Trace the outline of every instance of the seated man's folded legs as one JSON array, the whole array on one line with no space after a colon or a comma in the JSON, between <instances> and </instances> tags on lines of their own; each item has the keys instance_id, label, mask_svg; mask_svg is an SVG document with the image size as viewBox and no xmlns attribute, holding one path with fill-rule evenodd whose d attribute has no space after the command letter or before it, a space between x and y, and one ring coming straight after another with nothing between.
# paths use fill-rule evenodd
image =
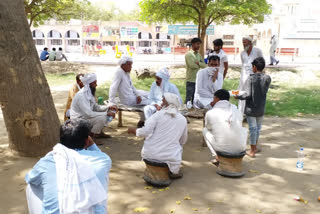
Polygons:
<instances>
[{"instance_id":1,"label":"seated man's folded legs","mask_svg":"<svg viewBox=\"0 0 320 214\"><path fill-rule=\"evenodd\" d=\"M154 114L157 110L155 106L153 105L148 105L144 107L144 115L146 120Z\"/></svg>"}]
</instances>

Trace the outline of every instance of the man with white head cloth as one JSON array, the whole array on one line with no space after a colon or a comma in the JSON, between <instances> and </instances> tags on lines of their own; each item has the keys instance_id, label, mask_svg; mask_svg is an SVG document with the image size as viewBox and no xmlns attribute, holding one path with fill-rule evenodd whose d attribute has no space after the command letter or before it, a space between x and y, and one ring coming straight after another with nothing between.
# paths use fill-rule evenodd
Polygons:
<instances>
[{"instance_id":1,"label":"man with white head cloth","mask_svg":"<svg viewBox=\"0 0 320 214\"><path fill-rule=\"evenodd\" d=\"M73 100L71 105L70 116L71 119L75 119L79 118L88 120L92 125L91 134L94 138L103 137L111 137L103 133L102 130L108 123L107 116L115 117L115 113L117 110L116 106L110 106L110 107L97 104L95 98L95 93L97 85L97 77L95 73L90 73L80 78L84 86L75 96Z\"/></svg>"},{"instance_id":2,"label":"man with white head cloth","mask_svg":"<svg viewBox=\"0 0 320 214\"><path fill-rule=\"evenodd\" d=\"M187 140L187 123L186 119L179 111L180 103L180 99L177 95L170 93L164 93L162 104L162 109L151 116L146 122L144 127L139 129L133 128L129 128L128 131L129 134L134 134L139 137L144 137L145 139L141 154L142 158L148 160L167 164L170 170L172 177L177 178L182 176L182 172L180 170L182 158L183 146Z\"/></svg>"},{"instance_id":3,"label":"man with white head cloth","mask_svg":"<svg viewBox=\"0 0 320 214\"><path fill-rule=\"evenodd\" d=\"M156 111L160 111L162 102L163 94L168 92L171 93L175 94L179 97L180 103L181 104L182 104L182 100L178 89L174 84L169 82L170 76L168 69L165 67L159 70L156 74L155 79L156 77L156 81L152 83L152 84L148 98L149 100L149 105L145 106L144 109L145 118L147 119L153 115Z\"/></svg>"},{"instance_id":4,"label":"man with white head cloth","mask_svg":"<svg viewBox=\"0 0 320 214\"><path fill-rule=\"evenodd\" d=\"M121 102L119 103L129 106L144 106L148 104L148 92L141 90L137 90L133 85L130 76L130 72L132 68L133 61L131 57L125 55L120 59L119 64L120 66L115 73L113 81L109 89L109 101L112 105L117 103L116 98L117 93ZM140 120L138 123L138 127L142 127L145 119L143 113L140 113Z\"/></svg>"},{"instance_id":5,"label":"man with white head cloth","mask_svg":"<svg viewBox=\"0 0 320 214\"><path fill-rule=\"evenodd\" d=\"M257 47L253 47L252 41L253 39L249 36L245 36L242 41L244 49L241 53L242 70L240 78L240 81L238 89L240 91L245 91L245 84L251 74L253 74L252 65L251 63L257 58L259 57L263 57L262 51L258 48ZM240 112L244 113L245 103L245 101L241 100L239 100L238 107L240 111Z\"/></svg>"}]
</instances>

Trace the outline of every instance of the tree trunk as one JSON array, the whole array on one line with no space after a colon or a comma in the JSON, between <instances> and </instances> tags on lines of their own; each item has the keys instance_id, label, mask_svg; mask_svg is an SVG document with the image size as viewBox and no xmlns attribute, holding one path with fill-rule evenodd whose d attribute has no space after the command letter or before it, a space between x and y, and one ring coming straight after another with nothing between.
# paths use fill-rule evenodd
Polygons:
<instances>
[{"instance_id":1,"label":"tree trunk","mask_svg":"<svg viewBox=\"0 0 320 214\"><path fill-rule=\"evenodd\" d=\"M52 149L59 139L59 128L60 124L47 81L44 75L28 24L24 9L23 0L1 0L0 3L0 103L9 138L9 147L21 155L28 156L40 156Z\"/></svg>"},{"instance_id":2,"label":"tree trunk","mask_svg":"<svg viewBox=\"0 0 320 214\"><path fill-rule=\"evenodd\" d=\"M201 24L201 33L200 38L202 41L202 43L200 47L199 53L203 56L205 55L205 51L206 43L205 38L206 40L206 31L207 27L203 24L202 26Z\"/></svg>"}]
</instances>

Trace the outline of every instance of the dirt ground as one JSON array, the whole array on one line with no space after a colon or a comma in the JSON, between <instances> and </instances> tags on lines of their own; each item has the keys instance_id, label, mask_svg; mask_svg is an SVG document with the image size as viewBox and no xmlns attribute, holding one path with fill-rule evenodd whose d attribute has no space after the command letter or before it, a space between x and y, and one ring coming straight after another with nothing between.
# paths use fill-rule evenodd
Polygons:
<instances>
[{"instance_id":1,"label":"dirt ground","mask_svg":"<svg viewBox=\"0 0 320 214\"><path fill-rule=\"evenodd\" d=\"M123 113L125 127L117 128L117 118L112 123L105 131L112 135L113 139L107 139L101 149L111 157L113 163L110 175L108 207L108 214L126 214L137 213L133 210L138 207L147 208L143 213L148 214L157 214L174 213L179 214L204 213L224 213L228 214L257 213L297 214L304 213L312 214L320 213L320 203L316 200L320 193L320 171L319 167L320 155L320 115L308 118L289 118L265 117L260 141L262 145L262 152L254 159L244 157L244 168L246 175L239 179L233 179L222 177L215 172L216 168L209 162L210 158L209 148L202 146L202 120L191 119L188 126L189 132L188 142L184 147L183 159L184 177L173 182L168 189L145 188L147 185L142 178L144 170L144 164L141 160L140 153L144 140L127 134L127 127L135 125L138 120L138 115L133 113ZM28 213L25 194L25 187L24 176L40 158L32 158L18 157L11 154L7 147L8 143L7 135L1 112L0 115L0 185L2 194L0 194L0 214ZM62 119L64 106L67 95L68 87L52 88L52 93L60 119ZM301 172L296 171L297 152L300 146L305 148L305 170ZM293 199L297 196L302 197L307 203L298 202ZM188 195L192 200L183 200Z\"/></svg>"}]
</instances>

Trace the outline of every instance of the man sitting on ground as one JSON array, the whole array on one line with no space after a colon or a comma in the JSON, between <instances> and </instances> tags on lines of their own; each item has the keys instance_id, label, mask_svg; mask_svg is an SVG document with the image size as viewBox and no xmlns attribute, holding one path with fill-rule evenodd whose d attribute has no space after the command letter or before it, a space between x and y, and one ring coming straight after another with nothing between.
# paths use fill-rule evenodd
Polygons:
<instances>
[{"instance_id":1,"label":"man sitting on ground","mask_svg":"<svg viewBox=\"0 0 320 214\"><path fill-rule=\"evenodd\" d=\"M117 104L116 97L117 93L119 97L120 99L120 103L129 106L144 106L148 104L148 92L141 90L136 90L136 89L133 85L130 76L130 72L132 68L133 61L131 57L125 55L124 57L123 55L119 63L120 66L115 74L114 78L109 90L109 102L113 104ZM138 128L142 126L144 122L144 114L140 112L140 120L138 124Z\"/></svg>"},{"instance_id":2,"label":"man sitting on ground","mask_svg":"<svg viewBox=\"0 0 320 214\"><path fill-rule=\"evenodd\" d=\"M29 184L27 188L27 199L30 214L43 213L51 213L55 214L64 213L82 213L103 214L107 213L107 198L109 178L109 173L111 166L111 161L110 157L101 151L92 140L89 135L91 127L88 121L80 119L68 120L60 129L60 142L44 157L39 160L32 170L28 172L25 178L27 184Z\"/></svg>"},{"instance_id":3,"label":"man sitting on ground","mask_svg":"<svg viewBox=\"0 0 320 214\"><path fill-rule=\"evenodd\" d=\"M194 107L200 109L206 108L207 109L211 109L210 103L211 103L213 97L215 92L220 89L222 88L223 81L223 77L222 73L219 72L220 58L216 55L214 55L209 57L208 63L208 67L199 71L198 70L196 81L196 88L194 98Z\"/></svg>"},{"instance_id":4,"label":"man sitting on ground","mask_svg":"<svg viewBox=\"0 0 320 214\"><path fill-rule=\"evenodd\" d=\"M95 93L97 85L97 79L96 74L91 73L84 76L80 78L84 86L74 97L73 101L72 101L70 113L71 119L79 118L89 120L92 126L91 132L91 136L95 138L102 137L110 138L110 136L103 133L102 129L108 124L107 117L110 116L114 118L117 110L116 106L109 106L111 107L106 106L98 105L95 98Z\"/></svg>"},{"instance_id":5,"label":"man sitting on ground","mask_svg":"<svg viewBox=\"0 0 320 214\"><path fill-rule=\"evenodd\" d=\"M66 57L63 53L62 50L64 50L60 47L58 51L56 53L56 61L62 61L64 58L66 62L67 61L68 61Z\"/></svg>"},{"instance_id":6,"label":"man sitting on ground","mask_svg":"<svg viewBox=\"0 0 320 214\"><path fill-rule=\"evenodd\" d=\"M72 101L73 98L80 89L83 88L83 84L79 78L85 76L82 74L78 74L76 77L76 83L70 88L68 97L66 107L64 113L64 121L67 121L65 120L70 119L70 109Z\"/></svg>"},{"instance_id":7,"label":"man sitting on ground","mask_svg":"<svg viewBox=\"0 0 320 214\"><path fill-rule=\"evenodd\" d=\"M128 131L129 134L134 134L139 137L144 137L145 139L141 154L142 158L147 160L156 161L167 164L171 172L170 176L173 178L177 178L182 176L180 169L182 158L183 146L187 140L187 122L185 117L181 115L179 111L180 103L180 99L177 95L170 93L164 93L162 104L162 109L151 116L146 122L145 126L139 129L133 128L129 128Z\"/></svg>"},{"instance_id":8,"label":"man sitting on ground","mask_svg":"<svg viewBox=\"0 0 320 214\"><path fill-rule=\"evenodd\" d=\"M178 89L174 84L169 82L170 76L169 72L167 68L161 68L156 74L156 81L152 83L148 99L149 99L150 104L144 107L144 112L146 120L147 119L153 115L156 111L160 111L162 102L163 94L168 92L171 93L175 94L179 97L180 103L181 104L182 104L182 100Z\"/></svg>"},{"instance_id":9,"label":"man sitting on ground","mask_svg":"<svg viewBox=\"0 0 320 214\"><path fill-rule=\"evenodd\" d=\"M43 51L42 51L40 55L40 59L41 61L45 61L49 58L49 54L48 49L46 46Z\"/></svg>"},{"instance_id":10,"label":"man sitting on ground","mask_svg":"<svg viewBox=\"0 0 320 214\"><path fill-rule=\"evenodd\" d=\"M214 93L214 99L210 106L214 107L206 113L205 120L205 126L203 130L203 135L206 142L212 154L213 158L212 163L216 165L218 164L218 158L215 151L224 152L235 154L245 151L246 146L247 134L247 130L242 127L242 114L237 108L237 107L229 102L230 97L229 92L224 89L220 89Z\"/></svg>"},{"instance_id":11,"label":"man sitting on ground","mask_svg":"<svg viewBox=\"0 0 320 214\"><path fill-rule=\"evenodd\" d=\"M55 61L56 59L56 48L52 48L52 50L49 54L49 61Z\"/></svg>"}]
</instances>

